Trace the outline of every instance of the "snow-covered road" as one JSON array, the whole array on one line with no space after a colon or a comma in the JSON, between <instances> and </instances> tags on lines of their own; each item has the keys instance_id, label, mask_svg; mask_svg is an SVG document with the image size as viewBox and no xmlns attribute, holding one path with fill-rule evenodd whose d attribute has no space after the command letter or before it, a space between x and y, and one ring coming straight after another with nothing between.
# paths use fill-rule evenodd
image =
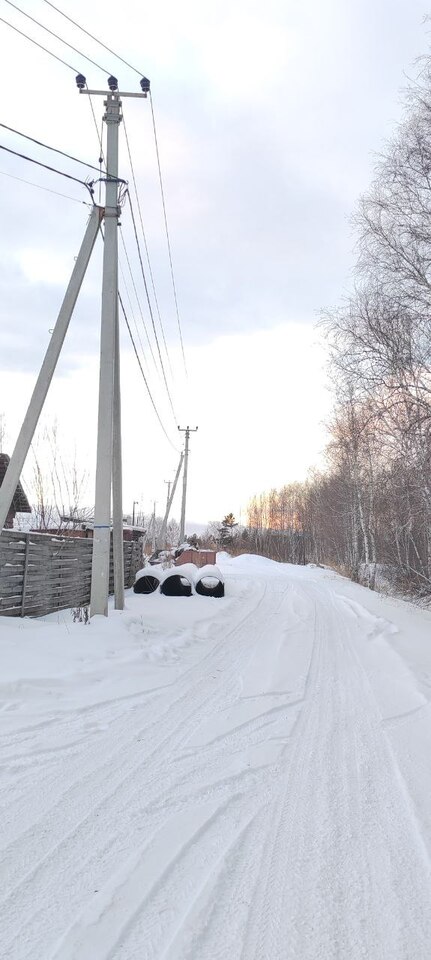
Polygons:
<instances>
[{"instance_id":1,"label":"snow-covered road","mask_svg":"<svg viewBox=\"0 0 431 960\"><path fill-rule=\"evenodd\" d=\"M0 682L0 955L3 960L291 960L429 960L431 950L431 616L399 601L384 599L323 569L290 567L254 558L224 560L226 599L127 596L127 611L83 626L54 616L42 622L0 620L1 677Z\"/></svg>"}]
</instances>

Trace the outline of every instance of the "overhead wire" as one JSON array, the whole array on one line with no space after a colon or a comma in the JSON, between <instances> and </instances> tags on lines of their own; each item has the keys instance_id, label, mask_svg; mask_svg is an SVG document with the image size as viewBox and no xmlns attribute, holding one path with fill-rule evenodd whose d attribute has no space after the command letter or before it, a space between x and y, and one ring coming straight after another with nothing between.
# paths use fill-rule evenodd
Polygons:
<instances>
[{"instance_id":1,"label":"overhead wire","mask_svg":"<svg viewBox=\"0 0 431 960\"><path fill-rule=\"evenodd\" d=\"M43 51L62 64L72 70L75 74L80 72L77 68L67 62L56 54L21 30L13 24L1 17L0 16L0 21L6 25Z\"/></svg>"},{"instance_id":2,"label":"overhead wire","mask_svg":"<svg viewBox=\"0 0 431 960\"><path fill-rule=\"evenodd\" d=\"M156 342L160 365L172 413L175 423L177 423L177 418L174 409L172 399L167 380L156 329L152 307L147 284L141 250L134 211L132 202L129 190L128 195L129 203L132 219L133 228L144 285L154 335Z\"/></svg>"},{"instance_id":3,"label":"overhead wire","mask_svg":"<svg viewBox=\"0 0 431 960\"><path fill-rule=\"evenodd\" d=\"M170 438L159 413L152 394L147 378L143 369L140 357L134 340L120 291L118 289L118 301L121 307L128 331L143 379L152 405L159 423L166 438L171 446L178 452L179 452ZM101 225L99 229L104 243L105 240L105 233ZM143 354L144 354L139 334L138 336Z\"/></svg>"},{"instance_id":4,"label":"overhead wire","mask_svg":"<svg viewBox=\"0 0 431 960\"><path fill-rule=\"evenodd\" d=\"M47 170L62 176L83 186L89 191L93 201L93 193L91 184L84 181L67 173L21 153L10 148L0 144L0 149L5 151L26 161L30 162Z\"/></svg>"},{"instance_id":5,"label":"overhead wire","mask_svg":"<svg viewBox=\"0 0 431 960\"><path fill-rule=\"evenodd\" d=\"M184 347L181 325L175 279L174 274L171 246L167 216L164 190L160 158L157 133L153 103L151 90L149 94L155 143L161 195L166 235L169 260L174 299L177 319L178 330L182 353L184 368L187 376L187 368Z\"/></svg>"},{"instance_id":6,"label":"overhead wire","mask_svg":"<svg viewBox=\"0 0 431 960\"><path fill-rule=\"evenodd\" d=\"M11 174L4 171L0 170L0 175L10 178L22 183L35 187L39 189L55 195L61 197L68 199L80 204L89 205L84 201L78 199L78 198L70 196L43 186L34 182Z\"/></svg>"},{"instance_id":7,"label":"overhead wire","mask_svg":"<svg viewBox=\"0 0 431 960\"><path fill-rule=\"evenodd\" d=\"M122 285L126 294L137 337L139 341L140 346L143 359L148 371L148 362L145 353L144 347L142 341L131 298L122 264L119 258L119 270L121 275Z\"/></svg>"},{"instance_id":8,"label":"overhead wire","mask_svg":"<svg viewBox=\"0 0 431 960\"><path fill-rule=\"evenodd\" d=\"M160 183L171 273L180 339L185 369L187 373L174 275L163 185L153 104L150 92L150 98ZM145 273L130 193L128 193L135 237L144 285L154 334L165 386L174 420L177 420L174 409L161 354ZM106 74L110 72L52 30L26 12L11 0L4 0L8 5L34 23L40 28L72 50ZM92 185L73 176L4 146L0 144L0 148L14 155L81 184L88 189L94 204ZM78 74L79 70L39 42L2 17L0 21L63 65ZM113 55L140 76L141 72L110 48L49 1L44 1L84 33ZM100 149L100 154L102 157L102 145L98 130L94 109L89 95L90 104L97 132ZM170 444L176 449L169 437L155 408L160 423ZM161 326L166 351L167 349L162 323ZM136 347L128 324L129 331L136 353ZM121 301L122 309L127 323L124 306Z\"/></svg>"},{"instance_id":9,"label":"overhead wire","mask_svg":"<svg viewBox=\"0 0 431 960\"><path fill-rule=\"evenodd\" d=\"M100 172L99 168L76 157L58 148L49 145L35 138L5 124L0 122L0 127L21 137L28 140L33 143L55 153L56 153L90 169Z\"/></svg>"},{"instance_id":10,"label":"overhead wire","mask_svg":"<svg viewBox=\"0 0 431 960\"><path fill-rule=\"evenodd\" d=\"M92 97L89 90L87 82L85 85L86 87L88 99L98 142L99 148L99 178L102 174L102 164L106 165L103 151L102 138L102 133L99 129L95 113ZM99 184L99 202L100 204L101 188L101 184Z\"/></svg>"},{"instance_id":11,"label":"overhead wire","mask_svg":"<svg viewBox=\"0 0 431 960\"><path fill-rule=\"evenodd\" d=\"M25 39L34 45L54 59L74 72L75 76L81 71L75 66L69 63L45 46L11 23L0 16L0 21L16 32ZM85 82L90 107L98 138L100 154L102 158L102 162L104 162L102 143L97 124L92 98L89 92L88 84ZM78 51L80 55L87 59L84 54ZM10 2L10 0L5 0L5 2ZM101 166L100 159L98 164Z\"/></svg>"},{"instance_id":12,"label":"overhead wire","mask_svg":"<svg viewBox=\"0 0 431 960\"><path fill-rule=\"evenodd\" d=\"M29 14L11 0L4 0L8 5L20 13L43 30L73 51L85 59L98 69L109 76L111 71L106 69L87 55L71 44L54 31Z\"/></svg>"},{"instance_id":13,"label":"overhead wire","mask_svg":"<svg viewBox=\"0 0 431 960\"><path fill-rule=\"evenodd\" d=\"M83 27L58 7L48 0L43 0L46 4L67 20L95 42L98 44L137 74L142 78L142 71L140 71L103 42L97 37Z\"/></svg>"},{"instance_id":14,"label":"overhead wire","mask_svg":"<svg viewBox=\"0 0 431 960\"><path fill-rule=\"evenodd\" d=\"M150 102L157 162L164 220L172 285L179 336L183 360L184 368L187 376L187 368L182 330L175 277L174 273L172 252L166 207L165 194L161 167L159 147L153 100L150 89ZM43 0L46 4L71 23L79 30L112 55L127 66L138 75L142 77L142 72L122 57L114 50L103 42L100 38L88 31L72 18L49 0Z\"/></svg>"},{"instance_id":15,"label":"overhead wire","mask_svg":"<svg viewBox=\"0 0 431 960\"><path fill-rule=\"evenodd\" d=\"M89 99L95 127L98 138L99 148L99 185L98 202L101 206L102 194L102 166L105 162L103 147L103 118L101 122L100 133L98 127L93 104L91 95L89 93L88 98Z\"/></svg>"},{"instance_id":16,"label":"overhead wire","mask_svg":"<svg viewBox=\"0 0 431 960\"><path fill-rule=\"evenodd\" d=\"M120 293L118 295L119 301L126 324L127 328L134 350L137 361L152 405L159 423L166 438L174 450L178 453L178 449L170 438L161 418L153 397L146 377L140 359L133 336L128 319Z\"/></svg>"},{"instance_id":17,"label":"overhead wire","mask_svg":"<svg viewBox=\"0 0 431 960\"><path fill-rule=\"evenodd\" d=\"M155 358L150 339L143 313L133 273L129 256L125 242L123 233L121 229L120 236L128 267L139 311L147 339L148 345L156 370L158 371L157 363Z\"/></svg>"},{"instance_id":18,"label":"overhead wire","mask_svg":"<svg viewBox=\"0 0 431 960\"><path fill-rule=\"evenodd\" d=\"M118 289L118 301L121 307L128 331L143 379L152 405L159 423L166 438L174 450L178 453L178 449L170 438L159 413L150 388L147 378L145 374L133 336L128 319L120 291ZM105 235L102 227L99 227L103 242L105 241ZM142 352L144 353L142 346L142 342L140 341Z\"/></svg>"},{"instance_id":19,"label":"overhead wire","mask_svg":"<svg viewBox=\"0 0 431 960\"><path fill-rule=\"evenodd\" d=\"M172 368L160 311L158 299L156 291L154 277L151 264L145 229L144 226L140 200L139 195L130 145L127 129L123 111L123 124L131 172L138 212L139 219L142 233L151 283L155 305L162 335L164 345L170 369L172 376Z\"/></svg>"}]
</instances>

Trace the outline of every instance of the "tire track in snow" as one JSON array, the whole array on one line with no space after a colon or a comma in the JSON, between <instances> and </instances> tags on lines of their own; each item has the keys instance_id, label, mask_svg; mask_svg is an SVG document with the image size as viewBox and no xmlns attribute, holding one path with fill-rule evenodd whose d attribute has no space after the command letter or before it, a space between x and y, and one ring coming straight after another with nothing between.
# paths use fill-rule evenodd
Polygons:
<instances>
[{"instance_id":1,"label":"tire track in snow","mask_svg":"<svg viewBox=\"0 0 431 960\"><path fill-rule=\"evenodd\" d=\"M310 680L309 698L298 723L285 770L285 786L277 806L277 828L270 849L266 850L254 898L251 920L242 955L243 959L282 958L308 960L342 957L393 960L426 960L431 940L430 870L410 807L400 786L398 771L381 727L381 718L365 676L345 638L339 611L316 591L321 620L326 606L325 629L320 631L319 653Z\"/></svg>"},{"instance_id":2,"label":"tire track in snow","mask_svg":"<svg viewBox=\"0 0 431 960\"><path fill-rule=\"evenodd\" d=\"M109 735L101 737L103 777L111 763L118 773L116 787L91 769L83 792L89 805L86 818L79 822L68 792L71 832L65 834L60 800L51 809L53 833L58 842L27 883L18 883L5 929L14 960L172 960L360 960L428 960L431 929L429 865L410 800L382 726L380 712L354 647L361 630L361 616L348 619L325 582L294 583L295 604L304 638L311 632L307 610L312 601L316 612L312 654L302 696L289 712L289 694L280 710L264 695L268 710L242 721L233 704L260 697L242 698L238 677L261 639L280 628L287 583L269 580L267 597L235 629L228 644L215 645L202 663L155 704L150 720L141 705L114 725L125 739L109 749ZM238 756L273 742L282 746L278 759L266 766L238 767ZM223 718L224 733L211 737L211 717ZM139 718L143 745L136 742L136 732L126 729ZM30 906L36 886L46 899ZM210 721L202 743L201 725ZM23 930L13 937L14 923Z\"/></svg>"},{"instance_id":3,"label":"tire track in snow","mask_svg":"<svg viewBox=\"0 0 431 960\"><path fill-rule=\"evenodd\" d=\"M144 693L132 708L133 718L128 710L115 727L116 743L116 751L112 751L112 729L100 738L100 742L96 744L92 740L84 743L82 752L70 762L66 769L61 765L55 776L49 770L39 778L39 785L44 779L48 787L46 794L38 797L40 818L42 823L51 809L57 804L63 804L67 790L83 787L82 770L88 768L93 776L98 770L109 774L116 761L123 761L124 751L130 742L130 729L132 720L141 725L135 736L144 738L146 731L153 723L157 725L162 717L172 712L175 706L181 705L189 696L190 689L199 681L202 672L208 666L210 672L212 659L217 656L216 650L218 641L214 640L211 644L211 649L196 663L188 670L184 672L176 683L168 685L159 692L155 698ZM21 834L27 819L27 830L32 831L36 826L28 796L24 794L21 808L17 807L16 800L12 811L10 804L8 812ZM236 634L258 606L263 597L259 596L248 608L246 613L227 635L223 634L223 642L235 640ZM30 797L34 791L34 776L30 776L27 781ZM12 838L10 834L12 826L8 824L8 828L3 835L9 844ZM156 711L157 703L165 704L162 715ZM172 699L171 688L180 690L176 699ZM223 632L223 621L220 628Z\"/></svg>"},{"instance_id":4,"label":"tire track in snow","mask_svg":"<svg viewBox=\"0 0 431 960\"><path fill-rule=\"evenodd\" d=\"M150 752L145 756L142 747L132 746L133 762L130 770L130 751L127 760L129 771L125 778L121 772L115 789L103 794L97 793L94 772L88 775L88 791L84 790L85 784L82 780L74 788L73 802L79 802L82 811L82 791L87 796L87 814L77 822L75 809L72 829L66 834L57 831L57 843L47 849L44 859L35 864L30 873L23 877L19 872L19 852L15 843L9 850L12 865L16 868L17 882L14 905L8 898L8 917L22 910L22 900L31 897L31 890L38 884L49 883L49 876L60 870L63 863L78 845L79 837L81 849L86 849L84 827L90 828L96 812L112 808L115 800L115 815L119 815L125 802L130 802L130 790L143 762L155 757L163 745L170 746L170 756L173 750L177 750L199 724L203 715L207 716L220 700L226 699L226 691L220 688L219 682L195 686L190 681L183 685L183 692L166 711L164 718L159 716L155 722L159 727L159 739L157 744L153 739ZM253 614L256 618L256 609L263 600L263 595L243 620L231 633L228 643L236 655L229 660L234 667L233 676L248 646L246 623ZM68 816L59 817L67 797L67 793L51 812L53 819L52 824L42 820L42 828L49 834L60 821L63 825ZM28 937L34 927L35 934L41 922L40 911L32 911L33 922L27 923L22 931L22 938ZM27 835L22 841L22 856L25 862L34 862L31 849L28 845L31 838ZM156 782L166 764L166 756L161 755L159 761L155 763L152 782ZM213 651L212 662L207 663L208 672L213 671L226 649L225 643L222 650ZM184 704L189 697L193 704L184 718ZM192 673L198 676L203 666L198 664ZM264 628L266 616L261 614L261 628ZM37 837L33 849L35 853L41 837ZM90 832L87 841L95 844ZM164 729L163 719L169 729ZM148 734L149 727L142 730ZM112 762L113 753L107 762ZM235 687L236 679L230 685ZM211 681L217 676L213 673Z\"/></svg>"}]
</instances>

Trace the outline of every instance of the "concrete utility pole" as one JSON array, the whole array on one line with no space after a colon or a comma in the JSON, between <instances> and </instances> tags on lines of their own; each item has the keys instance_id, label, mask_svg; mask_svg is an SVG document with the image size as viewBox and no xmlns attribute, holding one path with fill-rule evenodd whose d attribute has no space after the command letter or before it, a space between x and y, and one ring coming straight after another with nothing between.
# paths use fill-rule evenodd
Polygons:
<instances>
[{"instance_id":1,"label":"concrete utility pole","mask_svg":"<svg viewBox=\"0 0 431 960\"><path fill-rule=\"evenodd\" d=\"M185 433L184 467L183 478L183 483L182 506L181 510L180 533L179 538L180 544L184 542L185 530L186 498L187 494L187 479L188 467L189 445L189 441L190 433L198 431L198 427L194 428L186 427L185 429L178 426L178 430Z\"/></svg>"},{"instance_id":2,"label":"concrete utility pole","mask_svg":"<svg viewBox=\"0 0 431 960\"><path fill-rule=\"evenodd\" d=\"M114 362L113 418L113 441L112 474L113 531L114 596L115 609L124 609L124 561L123 538L123 512L122 489L122 455L121 432L121 401L120 368L119 325L118 306L118 297L117 299L115 323Z\"/></svg>"},{"instance_id":3,"label":"concrete utility pole","mask_svg":"<svg viewBox=\"0 0 431 960\"><path fill-rule=\"evenodd\" d=\"M76 81L81 94L103 95L106 110L104 118L107 128L105 199L104 221L105 227L103 266L99 396L95 505L90 611L91 616L98 614L107 615L108 609L111 527L111 484L113 497L113 534L115 606L121 610L124 606L123 514L122 505L121 423L118 317L118 228L119 218L118 193L120 181L118 177L118 141L121 116L121 96L146 97L149 89L149 82L144 78L141 82L142 94L119 93L117 79L111 76L108 80L109 91L88 90L85 79L80 74Z\"/></svg>"},{"instance_id":4,"label":"concrete utility pole","mask_svg":"<svg viewBox=\"0 0 431 960\"><path fill-rule=\"evenodd\" d=\"M113 451L114 379L117 383L116 397L119 402L119 364L116 355L116 335L118 300L118 222L119 218L118 195L118 147L119 125L121 121L121 103L115 77L110 77L108 81L110 93L104 92L106 112L103 118L107 126L107 135L105 197L102 302L97 446L95 504L90 611L91 615L100 614L107 615L109 588L111 525L111 490L112 474L118 475L118 461L114 467ZM120 423L116 423L116 456L121 448ZM118 524L117 507L115 503L113 511ZM117 541L118 531L113 531L113 540ZM122 550L122 513L121 509L121 546ZM87 94L87 89L83 88L79 91Z\"/></svg>"}]
</instances>

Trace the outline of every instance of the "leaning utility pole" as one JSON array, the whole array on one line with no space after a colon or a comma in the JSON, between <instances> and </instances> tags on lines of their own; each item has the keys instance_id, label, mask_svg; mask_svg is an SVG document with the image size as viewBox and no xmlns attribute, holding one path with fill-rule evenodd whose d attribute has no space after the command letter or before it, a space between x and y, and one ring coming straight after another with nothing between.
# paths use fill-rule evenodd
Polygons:
<instances>
[{"instance_id":1,"label":"leaning utility pole","mask_svg":"<svg viewBox=\"0 0 431 960\"><path fill-rule=\"evenodd\" d=\"M93 206L78 256L75 263L72 273L32 395L23 423L0 490L0 531L2 530L19 481L20 477L59 358L76 302L99 230L103 212L102 208Z\"/></svg>"},{"instance_id":2,"label":"leaning utility pole","mask_svg":"<svg viewBox=\"0 0 431 960\"><path fill-rule=\"evenodd\" d=\"M183 451L180 456L180 460L172 487L170 481L163 481L168 484L168 496L165 513L160 533L158 539L158 546L163 549L163 543L166 537L167 527L170 512L182 466L184 457Z\"/></svg>"},{"instance_id":3,"label":"leaning utility pole","mask_svg":"<svg viewBox=\"0 0 431 960\"><path fill-rule=\"evenodd\" d=\"M198 431L198 427L194 428L187 427L182 429L178 425L178 430L185 433L184 467L183 478L183 488L181 513L180 530L179 540L180 544L184 541L185 531L185 520L186 507L187 485L188 462L189 450L189 441L190 433Z\"/></svg>"}]
</instances>

